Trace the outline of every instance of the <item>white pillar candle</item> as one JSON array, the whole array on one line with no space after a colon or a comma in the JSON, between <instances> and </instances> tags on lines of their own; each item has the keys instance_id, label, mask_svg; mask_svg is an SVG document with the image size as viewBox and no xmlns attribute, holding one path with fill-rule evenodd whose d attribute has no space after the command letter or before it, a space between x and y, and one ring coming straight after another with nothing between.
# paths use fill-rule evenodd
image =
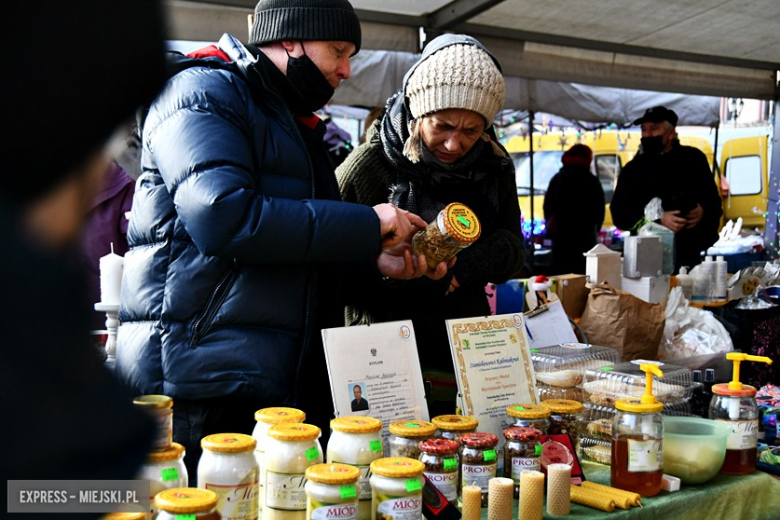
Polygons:
<instances>
[{"instance_id":1,"label":"white pillar candle","mask_svg":"<svg viewBox=\"0 0 780 520\"><path fill-rule=\"evenodd\" d=\"M121 283L123 270L123 258L113 252L113 244L111 244L112 253L99 258L101 303L110 304L120 304Z\"/></svg>"}]
</instances>

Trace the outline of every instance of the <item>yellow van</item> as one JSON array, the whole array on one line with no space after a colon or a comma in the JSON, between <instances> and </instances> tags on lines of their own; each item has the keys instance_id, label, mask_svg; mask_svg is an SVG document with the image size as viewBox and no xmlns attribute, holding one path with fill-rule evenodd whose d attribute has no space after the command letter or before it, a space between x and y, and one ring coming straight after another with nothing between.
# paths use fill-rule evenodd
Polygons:
<instances>
[{"instance_id":1,"label":"yellow van","mask_svg":"<svg viewBox=\"0 0 780 520\"><path fill-rule=\"evenodd\" d=\"M604 228L613 227L609 206L621 168L637 154L641 133L637 130L625 131L603 130L578 133L567 133L555 132L533 136L534 161L533 200L533 220L543 219L543 209L544 195L551 179L560 170L562 153L574 144L581 143L590 147L594 154L594 169L604 190L606 206ZM721 177L728 181L721 184L720 178L716 178L724 199L724 220L742 217L744 227L764 227L768 184L767 153L767 136L753 136L728 140L724 142L720 161ZM517 194L524 219L531 219L530 140L529 136L517 136L509 139L505 146L513 158L516 170ZM679 138L683 145L693 146L703 151L711 166L713 161L713 150L708 140L701 136L681 134Z\"/></svg>"}]
</instances>

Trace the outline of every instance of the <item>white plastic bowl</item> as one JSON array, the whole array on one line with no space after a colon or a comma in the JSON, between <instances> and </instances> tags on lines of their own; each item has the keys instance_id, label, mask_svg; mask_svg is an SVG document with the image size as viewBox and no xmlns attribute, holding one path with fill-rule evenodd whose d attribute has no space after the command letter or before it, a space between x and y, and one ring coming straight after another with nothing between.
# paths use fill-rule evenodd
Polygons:
<instances>
[{"instance_id":1,"label":"white plastic bowl","mask_svg":"<svg viewBox=\"0 0 780 520\"><path fill-rule=\"evenodd\" d=\"M663 458L663 467L664 473L678 477L684 484L700 484L708 481L717 474L725 458L726 450L726 442L730 429L727 423L695 417L664 417Z\"/></svg>"}]
</instances>

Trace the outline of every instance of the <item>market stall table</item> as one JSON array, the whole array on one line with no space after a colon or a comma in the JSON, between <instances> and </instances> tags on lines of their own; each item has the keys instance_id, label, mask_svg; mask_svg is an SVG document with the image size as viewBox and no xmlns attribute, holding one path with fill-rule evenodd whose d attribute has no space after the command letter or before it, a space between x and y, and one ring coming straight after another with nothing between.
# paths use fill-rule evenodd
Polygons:
<instances>
[{"instance_id":1,"label":"market stall table","mask_svg":"<svg viewBox=\"0 0 780 520\"><path fill-rule=\"evenodd\" d=\"M571 514L565 517L544 514L545 519L561 518L611 520L640 519L663 520L696 520L700 519L713 520L775 520L780 518L780 480L764 472L758 471L753 474L741 476L718 475L708 483L697 486L683 486L680 491L672 493L662 491L658 496L642 499L643 507L634 507L628 510L615 509L615 512L608 513L574 503L571 504ZM597 483L609 485L611 467L596 463L584 461L581 465L587 479ZM483 508L481 518L487 520L487 508ZM514 503L515 518L517 518L517 499Z\"/></svg>"}]
</instances>

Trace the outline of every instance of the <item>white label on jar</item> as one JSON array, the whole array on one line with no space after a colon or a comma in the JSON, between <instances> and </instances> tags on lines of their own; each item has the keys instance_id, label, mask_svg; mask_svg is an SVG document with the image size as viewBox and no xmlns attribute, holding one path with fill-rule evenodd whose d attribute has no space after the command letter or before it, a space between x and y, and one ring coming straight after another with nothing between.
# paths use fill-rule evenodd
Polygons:
<instances>
[{"instance_id":1,"label":"white label on jar","mask_svg":"<svg viewBox=\"0 0 780 520\"><path fill-rule=\"evenodd\" d=\"M256 520L258 517L258 496L259 490L257 481L248 484L230 485L222 485L206 483L204 488L214 491L219 497L217 505L217 509L220 513L223 520Z\"/></svg>"},{"instance_id":2,"label":"white label on jar","mask_svg":"<svg viewBox=\"0 0 780 520\"><path fill-rule=\"evenodd\" d=\"M728 424L732 430L727 439L727 450L743 450L757 447L758 423L758 419L747 421L721 421Z\"/></svg>"},{"instance_id":3,"label":"white label on jar","mask_svg":"<svg viewBox=\"0 0 780 520\"><path fill-rule=\"evenodd\" d=\"M520 476L523 471L529 470L540 471L540 458L534 458L512 457L511 464L512 464L511 471L511 477L515 484L520 484Z\"/></svg>"},{"instance_id":4,"label":"white label on jar","mask_svg":"<svg viewBox=\"0 0 780 520\"><path fill-rule=\"evenodd\" d=\"M172 409L168 409L167 413L156 414L157 428L157 433L152 446L153 450L163 450L168 448L171 446L172 438L172 424L173 416Z\"/></svg>"},{"instance_id":5,"label":"white label on jar","mask_svg":"<svg viewBox=\"0 0 780 520\"><path fill-rule=\"evenodd\" d=\"M359 500L364 501L372 499L372 489L369 480L371 476L370 465L361 465L346 463L334 460L333 463L338 463L347 464L357 468L361 471L361 476L358 481L359 489Z\"/></svg>"},{"instance_id":6,"label":"white label on jar","mask_svg":"<svg viewBox=\"0 0 780 520\"><path fill-rule=\"evenodd\" d=\"M311 499L311 520L357 520L358 511L358 507L356 503L336 503L332 504L318 501Z\"/></svg>"},{"instance_id":7,"label":"white label on jar","mask_svg":"<svg viewBox=\"0 0 780 520\"><path fill-rule=\"evenodd\" d=\"M268 506L275 509L298 511L306 510L306 495L304 487L307 481L304 474L296 474L278 473L267 469L264 503Z\"/></svg>"},{"instance_id":8,"label":"white label on jar","mask_svg":"<svg viewBox=\"0 0 780 520\"><path fill-rule=\"evenodd\" d=\"M628 449L628 471L633 472L649 472L661 470L662 465L662 451L661 442L657 440L641 440L627 439Z\"/></svg>"},{"instance_id":9,"label":"white label on jar","mask_svg":"<svg viewBox=\"0 0 780 520\"><path fill-rule=\"evenodd\" d=\"M412 496L388 498L387 500L383 500L378 503L376 518L386 520L390 519L395 520L420 520L422 515L422 500L421 495L414 495Z\"/></svg>"},{"instance_id":10,"label":"white label on jar","mask_svg":"<svg viewBox=\"0 0 780 520\"><path fill-rule=\"evenodd\" d=\"M458 492L457 494L458 473L457 471L450 473L442 473L424 472L424 474L445 497L451 502L457 499Z\"/></svg>"},{"instance_id":11,"label":"white label on jar","mask_svg":"<svg viewBox=\"0 0 780 520\"><path fill-rule=\"evenodd\" d=\"M483 493L488 492L489 482L490 479L496 477L496 464L486 465L472 465L462 464L462 482L464 486L469 485L476 485L480 487Z\"/></svg>"}]
</instances>

